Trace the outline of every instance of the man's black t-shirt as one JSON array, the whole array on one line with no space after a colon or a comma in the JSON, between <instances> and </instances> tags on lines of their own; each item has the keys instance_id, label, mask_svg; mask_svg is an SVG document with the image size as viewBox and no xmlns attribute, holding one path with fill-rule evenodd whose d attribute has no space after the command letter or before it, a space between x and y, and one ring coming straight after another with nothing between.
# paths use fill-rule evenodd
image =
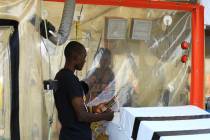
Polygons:
<instances>
[{"instance_id":1,"label":"man's black t-shirt","mask_svg":"<svg viewBox=\"0 0 210 140\"><path fill-rule=\"evenodd\" d=\"M55 78L58 82L58 87L54 94L55 101L56 107L58 111L58 116L59 120L61 123L62 127L60 133L60 140L91 140L91 133L90 124L88 123L83 122L79 122L77 118L76 113L72 105L72 99L75 97L83 97L83 90L78 78L73 74L73 72L67 69L61 69L57 74Z\"/></svg>"}]
</instances>

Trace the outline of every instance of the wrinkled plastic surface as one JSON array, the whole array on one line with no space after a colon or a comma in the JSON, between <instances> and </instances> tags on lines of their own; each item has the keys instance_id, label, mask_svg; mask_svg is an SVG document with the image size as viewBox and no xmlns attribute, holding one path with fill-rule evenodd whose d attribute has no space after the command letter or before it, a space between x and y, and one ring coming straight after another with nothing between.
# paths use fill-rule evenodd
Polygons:
<instances>
[{"instance_id":1,"label":"wrinkled plastic surface","mask_svg":"<svg viewBox=\"0 0 210 140\"><path fill-rule=\"evenodd\" d=\"M36 8L37 2L40 0L0 0L0 17L6 19L11 19L19 21L22 20L30 14L34 13L37 9Z\"/></svg>"},{"instance_id":2,"label":"wrinkled plastic surface","mask_svg":"<svg viewBox=\"0 0 210 140\"><path fill-rule=\"evenodd\" d=\"M76 72L79 78L84 80L90 85L90 96L88 105L93 106L103 102L107 102L114 97L116 99L110 107L115 110L118 110L120 106L160 106L183 105L188 103L189 84L190 58L191 48L187 50L180 49L182 41L188 41L191 47L191 17L190 13L164 10L103 6L84 5L81 15L80 21L77 22L77 26L73 25L71 33L70 40L77 40L84 44L88 51L87 60L82 72ZM42 39L37 31L39 26L31 24L31 18L35 15L40 16L40 9L39 0L13 1L1 1L0 11L1 17L8 17L17 19L21 22L19 26L20 46L19 94L20 104L20 128L21 140L46 140L48 137L48 120L51 116L53 111L53 101L51 91L47 92L43 90L42 80L53 79L56 72L63 67L64 60L63 55L64 46L57 47L47 41ZM126 39L118 39L106 40L106 18L122 18L127 21L126 34ZM146 40L134 40L130 38L132 19L136 19L147 20L152 23L150 34ZM166 26L163 22L164 15L170 15L172 18L172 25ZM190 57L186 63L181 63L181 58L185 53ZM52 138L56 139L56 123L53 123L52 131ZM81 5L77 5L76 9L79 14L81 10ZM110 55L107 56L104 50L109 50ZM105 133L100 127L97 131ZM25 10L14 10L18 7ZM38 23L38 18L36 19L34 23ZM56 115L54 115L54 122L56 121ZM139 28L145 28L140 26Z\"/></svg>"},{"instance_id":3,"label":"wrinkled plastic surface","mask_svg":"<svg viewBox=\"0 0 210 140\"><path fill-rule=\"evenodd\" d=\"M10 53L9 42L9 38L13 31L13 27L0 27L0 68L0 139L10 140L10 124L11 102L11 97L10 93L11 89L10 85L11 81L11 77L10 70L11 72L10 65Z\"/></svg>"},{"instance_id":4,"label":"wrinkled plastic surface","mask_svg":"<svg viewBox=\"0 0 210 140\"><path fill-rule=\"evenodd\" d=\"M19 21L19 27L18 25L19 35L19 51L20 49L19 59L20 63L19 64L19 112L20 134L20 140L39 140L47 138L47 129L48 131L47 121L46 110L44 106L44 102L42 80L41 54L40 47L40 36L38 31L39 29L38 19L40 18L40 0L11 0L5 1L1 0L0 11L0 18L5 19L11 19ZM10 92L7 92L7 95L10 95ZM7 119L10 119L9 115Z\"/></svg>"},{"instance_id":5,"label":"wrinkled plastic surface","mask_svg":"<svg viewBox=\"0 0 210 140\"><path fill-rule=\"evenodd\" d=\"M88 106L96 106L105 102L107 106L117 112L121 106L143 107L148 106L166 106L185 105L189 103L190 81L189 77L191 68L191 14L186 12L164 10L135 8L117 7L99 6L93 11L88 10L95 5L85 5L81 14L81 19L78 23L77 28L72 28L71 38L72 40L77 39L85 45L88 51L86 64L84 67L82 72L77 72L77 75L88 83L90 89ZM98 139L106 133L106 123L97 123L92 126L94 139ZM134 28L132 24L132 20L139 20L144 22L144 26L138 25L135 31L137 33L134 40L132 37L132 33ZM112 27L108 27L108 19L116 19L120 22L124 22L117 25L109 25ZM188 41L189 48L185 50L181 48L181 43L184 41ZM122 35L123 31L117 31L126 29L126 39L122 39ZM184 64L182 61L182 55L186 55L188 59ZM164 21L166 16L171 17L172 21ZM77 9L81 9L81 5L77 5ZM123 27L127 21L127 25L126 28ZM143 39L135 39L142 36ZM113 40L109 36L113 36ZM120 39L116 39L118 35ZM107 54L107 50L111 54ZM107 33L109 37L107 40ZM144 32L150 32L148 34ZM148 27L146 31L146 26Z\"/></svg>"},{"instance_id":6,"label":"wrinkled plastic surface","mask_svg":"<svg viewBox=\"0 0 210 140\"><path fill-rule=\"evenodd\" d=\"M90 87L90 94L92 93L95 98L91 97L91 102L88 103L89 107L100 103L109 101L115 95L117 99L118 106L154 106L183 105L188 103L189 83L191 48L191 13L166 10L147 9L143 9L120 7L111 7L101 6L101 10L103 8L104 13L95 19L89 17L89 15L93 16L93 12L83 12L81 15L82 19L81 19L78 31L79 31L89 25L89 30L85 32L81 31L82 37L81 41L88 49L87 63L82 72L77 73L79 76L84 78ZM128 22L126 40L122 39L106 39L107 30L105 30L107 25L105 18L125 18ZM140 19L152 22L151 33L147 40L133 40L130 36L131 33L132 19ZM108 68L104 68L104 64L100 65L101 58L103 58L101 50L105 48L111 52L110 63ZM172 20L171 25L165 25L163 20L165 15L171 16ZM181 48L181 43L186 40L189 44L189 49L185 50ZM189 58L185 64L181 61L181 57L186 54ZM83 11L90 9L93 5L87 6L85 4ZM72 38L76 37L72 33ZM97 96L93 93L93 92L97 92ZM93 29L97 27L97 31ZM139 28L145 28L140 26L139 26ZM105 69L109 71L107 73Z\"/></svg>"}]
</instances>

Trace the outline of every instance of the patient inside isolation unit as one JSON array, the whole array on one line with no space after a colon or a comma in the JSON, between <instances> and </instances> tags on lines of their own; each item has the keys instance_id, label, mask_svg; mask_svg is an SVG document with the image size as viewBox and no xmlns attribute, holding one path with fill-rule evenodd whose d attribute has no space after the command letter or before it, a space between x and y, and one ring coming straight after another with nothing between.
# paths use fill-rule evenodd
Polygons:
<instances>
[{"instance_id":1,"label":"patient inside isolation unit","mask_svg":"<svg viewBox=\"0 0 210 140\"><path fill-rule=\"evenodd\" d=\"M137 67L136 65L134 69L134 58L130 55L126 55L119 61L115 60L115 68L117 64L117 67L114 75L114 72L112 68L113 59L112 58L113 56L110 50L106 48L100 48L97 53L95 57L93 64L94 65L92 69L91 68L89 72L86 79L85 80L89 87L89 95L90 95L89 99L88 106L96 106L102 103L105 103L107 108L110 108L116 111L117 111L119 106L130 106L131 104L131 95L134 91L134 88L136 84L137 81L134 70L135 71Z\"/></svg>"},{"instance_id":2,"label":"patient inside isolation unit","mask_svg":"<svg viewBox=\"0 0 210 140\"><path fill-rule=\"evenodd\" d=\"M90 97L89 101L93 100L94 98L103 92L109 92L109 95L111 91L113 96L115 90L114 88L114 84L110 84L114 82L114 73L111 68L111 64L112 58L111 52L109 49L105 48L100 48L98 51L98 52L95 57L95 60L99 62L98 67L95 67L90 70L87 77L85 81L86 81L88 85L90 90L89 91Z\"/></svg>"},{"instance_id":3,"label":"patient inside isolation unit","mask_svg":"<svg viewBox=\"0 0 210 140\"><path fill-rule=\"evenodd\" d=\"M96 113L100 113L105 111L111 107L115 102L114 98L113 98L115 90L114 77L114 73L112 69L111 70L112 57L111 52L109 49L105 48L99 48L95 56L92 69L89 71L85 80L89 87L89 96L88 98L89 102L88 106L93 109L92 111ZM93 140L99 140L102 138L106 140L109 138L106 134L106 123L104 122L98 122L96 123L92 123L91 126L93 138ZM107 100L109 97L109 100L105 101L100 101L99 103L95 103L94 100L100 95L104 96ZM93 101L93 104L91 104L91 101Z\"/></svg>"}]
</instances>

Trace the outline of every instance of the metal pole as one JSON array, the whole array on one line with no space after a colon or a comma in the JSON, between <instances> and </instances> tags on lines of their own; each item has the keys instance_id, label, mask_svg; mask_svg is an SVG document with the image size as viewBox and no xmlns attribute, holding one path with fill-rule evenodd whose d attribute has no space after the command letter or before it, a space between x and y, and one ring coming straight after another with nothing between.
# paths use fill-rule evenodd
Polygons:
<instances>
[{"instance_id":1,"label":"metal pole","mask_svg":"<svg viewBox=\"0 0 210 140\"><path fill-rule=\"evenodd\" d=\"M174 10L178 10L191 11L193 9L194 5L194 4L189 3L177 2L159 1L151 0L76 0L76 3L79 4L86 4L101 5L105 5L122 6L131 7L148 8L165 9ZM66 0L44 0L46 1L63 2Z\"/></svg>"},{"instance_id":2,"label":"metal pole","mask_svg":"<svg viewBox=\"0 0 210 140\"><path fill-rule=\"evenodd\" d=\"M204 108L204 7L200 5L196 5L192 13L192 64L191 83L191 90L190 103L193 105L195 105L201 108Z\"/></svg>"}]
</instances>

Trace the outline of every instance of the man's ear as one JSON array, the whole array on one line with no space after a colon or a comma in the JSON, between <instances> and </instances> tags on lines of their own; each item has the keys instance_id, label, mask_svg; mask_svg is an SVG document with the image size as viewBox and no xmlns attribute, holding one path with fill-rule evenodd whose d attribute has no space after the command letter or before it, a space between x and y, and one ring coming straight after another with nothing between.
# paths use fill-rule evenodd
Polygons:
<instances>
[{"instance_id":1,"label":"man's ear","mask_svg":"<svg viewBox=\"0 0 210 140\"><path fill-rule=\"evenodd\" d=\"M71 62L74 64L78 64L79 60L79 56L75 55L73 57L72 55Z\"/></svg>"},{"instance_id":2,"label":"man's ear","mask_svg":"<svg viewBox=\"0 0 210 140\"><path fill-rule=\"evenodd\" d=\"M74 59L75 63L76 62L80 61L81 57L80 59L79 54L75 54Z\"/></svg>"}]
</instances>

